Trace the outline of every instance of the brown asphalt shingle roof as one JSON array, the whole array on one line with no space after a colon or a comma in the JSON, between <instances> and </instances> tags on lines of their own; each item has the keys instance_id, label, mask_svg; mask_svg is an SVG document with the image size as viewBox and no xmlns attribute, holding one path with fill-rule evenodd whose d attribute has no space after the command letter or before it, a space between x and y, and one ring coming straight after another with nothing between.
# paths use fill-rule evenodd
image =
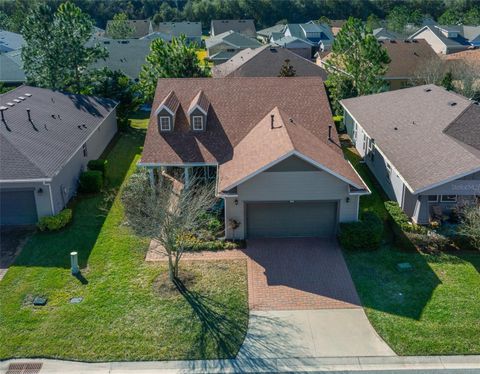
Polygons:
<instances>
[{"instance_id":1,"label":"brown asphalt shingle roof","mask_svg":"<svg viewBox=\"0 0 480 374\"><path fill-rule=\"evenodd\" d=\"M290 63L296 71L296 76L319 76L326 81L327 75L325 70L307 59L305 59L285 48L279 47L272 47L267 45L256 49L246 49L238 53L229 60L212 68L212 74L214 78L233 77L277 77L286 59L290 60Z\"/></svg>"},{"instance_id":2,"label":"brown asphalt shingle roof","mask_svg":"<svg viewBox=\"0 0 480 374\"><path fill-rule=\"evenodd\" d=\"M172 112L175 113L177 110L180 103L177 97L173 91L170 91L168 95L165 98L159 105L159 106L163 106L167 108Z\"/></svg>"},{"instance_id":3,"label":"brown asphalt shingle roof","mask_svg":"<svg viewBox=\"0 0 480 374\"><path fill-rule=\"evenodd\" d=\"M210 103L203 90L200 90L193 100L192 101L190 106L188 110L188 112L190 112L197 106L207 113L210 105Z\"/></svg>"},{"instance_id":4,"label":"brown asphalt shingle roof","mask_svg":"<svg viewBox=\"0 0 480 374\"><path fill-rule=\"evenodd\" d=\"M332 141L328 141L328 127L332 122L332 115L322 79L318 77L291 77L287 78L271 77L236 77L225 79L198 78L178 79L159 79L141 161L145 165L181 165L187 163L201 163L222 164L232 160L235 155L235 147L276 107L289 122L291 118L299 130L290 136L298 151L308 153L308 157L314 159L363 188L361 181L343 156L335 128L332 132ZM180 101L176 114L176 121L173 132L160 133L154 111L172 90ZM205 132L193 132L188 121L187 111L194 99L202 91L210 102ZM252 145L252 156L265 157L253 149L256 145ZM273 146L269 139L258 139L259 142L265 142ZM254 163L255 167L260 167L258 163Z\"/></svg>"},{"instance_id":5,"label":"brown asphalt shingle roof","mask_svg":"<svg viewBox=\"0 0 480 374\"><path fill-rule=\"evenodd\" d=\"M416 72L423 66L430 63L433 60L439 60L438 56L435 52L425 40L422 39L415 42L406 42L399 40L382 42L382 46L386 49L391 61L389 64L385 77L400 77L407 78L414 77Z\"/></svg>"},{"instance_id":6,"label":"brown asphalt shingle roof","mask_svg":"<svg viewBox=\"0 0 480 374\"><path fill-rule=\"evenodd\" d=\"M434 85L425 85L360 97L342 100L342 104L371 138L375 139L375 144L393 165L407 183L411 191L415 193L423 191L453 178L468 174L480 169L480 158L479 153L470 151L465 145L444 132L448 125L455 122L463 112L475 103L461 96ZM468 122L480 123L480 118L475 110Z\"/></svg>"},{"instance_id":7,"label":"brown asphalt shingle roof","mask_svg":"<svg viewBox=\"0 0 480 374\"><path fill-rule=\"evenodd\" d=\"M230 189L255 173L297 152L323 166L325 170L332 172L355 184L360 188L365 188L362 181L353 169L345 160L342 154L336 152L323 141L318 138L300 124L291 121L288 115L276 107L265 116L245 137L234 149L233 158L219 167L219 191L224 191ZM271 122L272 114L274 116L273 129Z\"/></svg>"}]
</instances>

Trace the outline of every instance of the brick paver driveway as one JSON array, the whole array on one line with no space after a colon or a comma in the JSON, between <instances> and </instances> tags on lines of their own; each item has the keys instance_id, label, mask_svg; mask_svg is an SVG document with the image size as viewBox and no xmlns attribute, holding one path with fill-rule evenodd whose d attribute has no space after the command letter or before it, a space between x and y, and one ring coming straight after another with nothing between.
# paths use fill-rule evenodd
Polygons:
<instances>
[{"instance_id":1,"label":"brick paver driveway","mask_svg":"<svg viewBox=\"0 0 480 374\"><path fill-rule=\"evenodd\" d=\"M305 238L283 238L281 239L255 239L249 240L245 252L248 256L248 281L250 310L297 310L347 308L357 308L361 307L359 299L341 251L335 239Z\"/></svg>"}]
</instances>

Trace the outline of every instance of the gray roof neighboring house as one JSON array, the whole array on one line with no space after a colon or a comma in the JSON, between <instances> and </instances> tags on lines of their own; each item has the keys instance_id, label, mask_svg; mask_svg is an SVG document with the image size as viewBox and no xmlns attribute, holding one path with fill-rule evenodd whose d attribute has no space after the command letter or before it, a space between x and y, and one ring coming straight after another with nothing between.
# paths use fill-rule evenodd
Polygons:
<instances>
[{"instance_id":1,"label":"gray roof neighboring house","mask_svg":"<svg viewBox=\"0 0 480 374\"><path fill-rule=\"evenodd\" d=\"M100 68L107 67L112 70L119 70L132 79L137 79L145 60L146 56L150 53L150 48L151 40L147 39L121 39L99 38L94 38L89 43L89 45L98 43L103 47L107 49L109 55L105 60L101 59L99 60L90 67L95 68Z\"/></svg>"},{"instance_id":2,"label":"gray roof neighboring house","mask_svg":"<svg viewBox=\"0 0 480 374\"><path fill-rule=\"evenodd\" d=\"M238 53L225 63L212 67L212 74L214 78L231 77L238 77L242 76L247 77L277 77L284 63L288 59L296 72L296 76L320 76L324 81L327 77L326 72L322 68L310 61L301 57L285 48L275 48L267 45L262 47L254 49L246 49Z\"/></svg>"},{"instance_id":3,"label":"gray roof neighboring house","mask_svg":"<svg viewBox=\"0 0 480 374\"><path fill-rule=\"evenodd\" d=\"M161 39L167 42L170 42L172 39L172 35L157 31L155 31L151 33L140 38L138 39L143 40L150 40Z\"/></svg>"},{"instance_id":4,"label":"gray roof neighboring house","mask_svg":"<svg viewBox=\"0 0 480 374\"><path fill-rule=\"evenodd\" d=\"M266 39L270 39L270 38L272 35L272 33L283 33L284 30L286 25L284 24L278 24L273 26L257 31L257 35Z\"/></svg>"},{"instance_id":5,"label":"gray roof neighboring house","mask_svg":"<svg viewBox=\"0 0 480 374\"><path fill-rule=\"evenodd\" d=\"M292 36L283 36L281 37L272 39L272 44L287 48L288 47L296 46L297 48L299 47L306 48L314 46L314 44L308 40Z\"/></svg>"},{"instance_id":6,"label":"gray roof neighboring house","mask_svg":"<svg viewBox=\"0 0 480 374\"><path fill-rule=\"evenodd\" d=\"M75 152L79 149L102 122L115 108L117 103L113 100L66 93L30 86L21 86L0 96L0 101L4 120L0 120L0 181L40 179L48 179L54 177ZM26 109L30 109L30 121Z\"/></svg>"},{"instance_id":7,"label":"gray roof neighboring house","mask_svg":"<svg viewBox=\"0 0 480 374\"><path fill-rule=\"evenodd\" d=\"M157 31L162 33L176 37L183 35L190 39L201 39L202 35L202 27L201 22L195 22L185 21L183 22L161 22L157 25L153 24L153 31Z\"/></svg>"},{"instance_id":8,"label":"gray roof neighboring house","mask_svg":"<svg viewBox=\"0 0 480 374\"><path fill-rule=\"evenodd\" d=\"M307 23L297 24L287 24L284 33L285 36L292 36L301 39L307 40L312 43L316 45L320 45L322 44L326 47L330 46L333 42L334 38L332 31L328 25L314 23L311 21Z\"/></svg>"},{"instance_id":9,"label":"gray roof neighboring house","mask_svg":"<svg viewBox=\"0 0 480 374\"><path fill-rule=\"evenodd\" d=\"M15 83L24 82L26 79L25 74L23 70L23 63L21 57L21 50L17 50L6 53L0 53L0 82L9 83Z\"/></svg>"},{"instance_id":10,"label":"gray roof neighboring house","mask_svg":"<svg viewBox=\"0 0 480 374\"><path fill-rule=\"evenodd\" d=\"M420 86L343 100L341 104L346 110L375 142L376 147L395 168L412 193L419 193L480 170L480 152L460 141L465 123L477 126L476 132L480 123L480 113L473 102L461 96L434 85ZM452 132L458 135L453 137Z\"/></svg>"},{"instance_id":11,"label":"gray roof neighboring house","mask_svg":"<svg viewBox=\"0 0 480 374\"><path fill-rule=\"evenodd\" d=\"M262 45L260 42L253 38L252 38L231 30L205 40L206 48L208 49L222 43L225 43L237 49L252 48L256 48Z\"/></svg>"},{"instance_id":12,"label":"gray roof neighboring house","mask_svg":"<svg viewBox=\"0 0 480 374\"><path fill-rule=\"evenodd\" d=\"M0 30L0 53L15 51L21 49L25 42L23 36L20 34L4 30Z\"/></svg>"},{"instance_id":13,"label":"gray roof neighboring house","mask_svg":"<svg viewBox=\"0 0 480 374\"><path fill-rule=\"evenodd\" d=\"M401 39L401 36L397 33L388 30L384 27L382 27L373 30L373 35L379 40L397 40Z\"/></svg>"},{"instance_id":14,"label":"gray roof neighboring house","mask_svg":"<svg viewBox=\"0 0 480 374\"><path fill-rule=\"evenodd\" d=\"M460 51L476 46L480 46L480 26L454 26L428 25L423 27L409 37L409 39L414 39L424 32L428 32L435 36L447 49L449 51Z\"/></svg>"},{"instance_id":15,"label":"gray roof neighboring house","mask_svg":"<svg viewBox=\"0 0 480 374\"><path fill-rule=\"evenodd\" d=\"M253 19L246 19L244 20L211 20L211 27L210 32L211 36L215 36L223 33L230 30L234 31L238 33L243 34L250 37L256 37L256 30Z\"/></svg>"},{"instance_id":16,"label":"gray roof neighboring house","mask_svg":"<svg viewBox=\"0 0 480 374\"><path fill-rule=\"evenodd\" d=\"M110 26L111 28L112 23L117 22L124 22L132 28L133 32L129 37L132 38L140 38L153 32L151 21L147 19L148 20L133 20L117 21L111 20L107 21L105 33L106 37L110 37L109 32Z\"/></svg>"}]
</instances>

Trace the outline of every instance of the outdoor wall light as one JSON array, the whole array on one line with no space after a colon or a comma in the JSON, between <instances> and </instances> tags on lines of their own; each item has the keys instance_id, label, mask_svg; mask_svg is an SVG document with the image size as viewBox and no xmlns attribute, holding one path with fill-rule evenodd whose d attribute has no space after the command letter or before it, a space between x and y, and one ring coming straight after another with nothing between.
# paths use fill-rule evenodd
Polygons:
<instances>
[{"instance_id":1,"label":"outdoor wall light","mask_svg":"<svg viewBox=\"0 0 480 374\"><path fill-rule=\"evenodd\" d=\"M350 197L347 197L346 200L347 203L351 202L350 201Z\"/></svg>"},{"instance_id":2,"label":"outdoor wall light","mask_svg":"<svg viewBox=\"0 0 480 374\"><path fill-rule=\"evenodd\" d=\"M42 194L43 193L43 189L42 188L38 188L37 191L38 194Z\"/></svg>"},{"instance_id":3,"label":"outdoor wall light","mask_svg":"<svg viewBox=\"0 0 480 374\"><path fill-rule=\"evenodd\" d=\"M234 202L234 203L237 207L238 203L238 199L235 199Z\"/></svg>"}]
</instances>

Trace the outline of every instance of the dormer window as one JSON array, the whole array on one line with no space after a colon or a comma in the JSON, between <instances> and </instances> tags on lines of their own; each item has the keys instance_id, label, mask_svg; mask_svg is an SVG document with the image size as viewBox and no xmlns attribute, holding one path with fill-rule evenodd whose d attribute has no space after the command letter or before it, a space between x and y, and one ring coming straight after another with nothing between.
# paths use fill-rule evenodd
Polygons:
<instances>
[{"instance_id":1,"label":"dormer window","mask_svg":"<svg viewBox=\"0 0 480 374\"><path fill-rule=\"evenodd\" d=\"M193 117L192 122L193 120L193 130L196 131L203 131L204 129L204 117L202 116L191 116Z\"/></svg>"},{"instance_id":2,"label":"dormer window","mask_svg":"<svg viewBox=\"0 0 480 374\"><path fill-rule=\"evenodd\" d=\"M160 132L166 132L173 131L175 123L176 113L179 106L179 101L174 92L170 90L170 93L166 97L160 104L156 110L155 113L158 119L158 125Z\"/></svg>"},{"instance_id":3,"label":"dormer window","mask_svg":"<svg viewBox=\"0 0 480 374\"><path fill-rule=\"evenodd\" d=\"M206 129L207 119L210 103L203 91L199 91L190 104L188 112L191 128L192 131L205 131Z\"/></svg>"},{"instance_id":4,"label":"dormer window","mask_svg":"<svg viewBox=\"0 0 480 374\"><path fill-rule=\"evenodd\" d=\"M171 131L171 117L167 116L161 116L159 117L160 129L162 131Z\"/></svg>"}]
</instances>

